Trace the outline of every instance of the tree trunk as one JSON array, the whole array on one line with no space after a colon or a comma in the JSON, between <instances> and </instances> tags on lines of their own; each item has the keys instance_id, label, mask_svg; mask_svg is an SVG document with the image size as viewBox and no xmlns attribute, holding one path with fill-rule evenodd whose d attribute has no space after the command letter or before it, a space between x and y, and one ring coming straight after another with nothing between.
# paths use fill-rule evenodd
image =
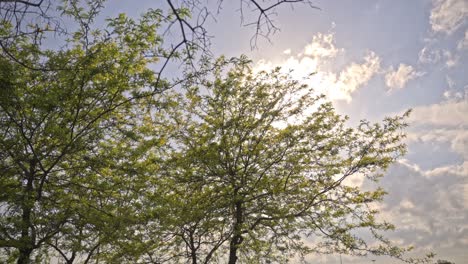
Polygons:
<instances>
[{"instance_id":1,"label":"tree trunk","mask_svg":"<svg viewBox=\"0 0 468 264\"><path fill-rule=\"evenodd\" d=\"M30 262L30 255L32 254L33 248L33 239L29 231L30 227L31 217L31 209L29 205L28 206L26 201L26 205L23 206L22 220L21 241L21 246L19 249L19 257L17 263L20 264L29 264Z\"/></svg>"},{"instance_id":2,"label":"tree trunk","mask_svg":"<svg viewBox=\"0 0 468 264\"><path fill-rule=\"evenodd\" d=\"M19 257L17 263L18 264L30 264L30 257L32 253L33 249L31 248L23 248L19 250Z\"/></svg>"},{"instance_id":3,"label":"tree trunk","mask_svg":"<svg viewBox=\"0 0 468 264\"><path fill-rule=\"evenodd\" d=\"M192 264L197 264L197 258L196 254L192 252L191 254L192 260Z\"/></svg>"},{"instance_id":4,"label":"tree trunk","mask_svg":"<svg viewBox=\"0 0 468 264\"><path fill-rule=\"evenodd\" d=\"M66 260L66 264L73 264L74 260L76 257L76 253L75 251L72 252L72 256L70 257L71 258Z\"/></svg>"},{"instance_id":5,"label":"tree trunk","mask_svg":"<svg viewBox=\"0 0 468 264\"><path fill-rule=\"evenodd\" d=\"M237 255L238 249L241 244L243 240L242 234L243 214L242 202L238 201L235 205L235 214L234 233L232 238L230 242L229 253L229 257L228 264L234 264L236 263L238 259Z\"/></svg>"},{"instance_id":6,"label":"tree trunk","mask_svg":"<svg viewBox=\"0 0 468 264\"><path fill-rule=\"evenodd\" d=\"M197 264L197 256L196 252L197 250L194 243L194 239L193 235L194 231L193 230L189 230L190 249L191 252L190 252L192 260L192 264Z\"/></svg>"},{"instance_id":7,"label":"tree trunk","mask_svg":"<svg viewBox=\"0 0 468 264\"><path fill-rule=\"evenodd\" d=\"M22 199L22 203L21 205L22 209L21 222L21 247L17 249L19 249L19 256L17 264L30 264L30 257L34 249L35 235L32 229L30 233L30 228L33 228L31 221L31 217L32 209L34 202L34 185L33 187L34 179L34 172L36 164L36 159L31 159L29 166L29 171L25 172L27 181Z\"/></svg>"}]
</instances>

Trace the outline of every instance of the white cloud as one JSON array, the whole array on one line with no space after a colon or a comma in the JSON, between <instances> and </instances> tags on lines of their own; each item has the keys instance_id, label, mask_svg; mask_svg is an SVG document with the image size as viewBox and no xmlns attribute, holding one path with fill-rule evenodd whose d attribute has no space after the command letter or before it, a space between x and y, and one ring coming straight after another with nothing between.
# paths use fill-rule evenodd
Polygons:
<instances>
[{"instance_id":1,"label":"white cloud","mask_svg":"<svg viewBox=\"0 0 468 264\"><path fill-rule=\"evenodd\" d=\"M468 172L468 129L464 128L448 128L432 129L434 128L424 129L424 128L408 133L408 142L417 142L430 143L436 146L442 143L449 143L451 151L457 154L466 161L465 167L453 169L453 165L449 166L453 173L456 171L463 171ZM468 175L468 173L464 174Z\"/></svg>"},{"instance_id":2,"label":"white cloud","mask_svg":"<svg viewBox=\"0 0 468 264\"><path fill-rule=\"evenodd\" d=\"M457 99L453 99L436 104L428 105L424 106L420 106L413 108L413 112L410 117L410 119L413 123L421 125L428 125L440 127L459 127L463 126L468 128L468 99L465 94L463 98Z\"/></svg>"},{"instance_id":3,"label":"white cloud","mask_svg":"<svg viewBox=\"0 0 468 264\"><path fill-rule=\"evenodd\" d=\"M464 38L459 41L457 45L457 49L459 50L468 49L468 30L466 30L464 36Z\"/></svg>"},{"instance_id":4,"label":"white cloud","mask_svg":"<svg viewBox=\"0 0 468 264\"><path fill-rule=\"evenodd\" d=\"M266 60L262 60L258 61L254 67L254 71L258 72L263 70L268 71L273 69L277 67L281 67L283 73L290 73L293 78L297 80L302 80L308 77L309 75L318 71L318 60L314 58L306 57L299 58L291 56L285 60L278 63L274 63Z\"/></svg>"},{"instance_id":5,"label":"white cloud","mask_svg":"<svg viewBox=\"0 0 468 264\"><path fill-rule=\"evenodd\" d=\"M287 49L283 51L283 54L288 55L292 54L291 53L291 49Z\"/></svg>"},{"instance_id":6,"label":"white cloud","mask_svg":"<svg viewBox=\"0 0 468 264\"><path fill-rule=\"evenodd\" d=\"M373 52L367 52L362 61L350 63L338 72L329 71L326 66L329 62L333 62L336 56L345 50L334 47L334 34L327 34L317 33L313 38L313 42L309 44L304 48L304 52L295 56L291 56L287 59L276 63L264 60L260 60L254 67L254 71L267 70L271 70L279 65L285 73L290 73L294 79L300 80L307 84L318 93L325 94L329 100L344 100L348 102L352 100L351 94L370 81L372 77L379 72L380 66L380 58Z\"/></svg>"},{"instance_id":7,"label":"white cloud","mask_svg":"<svg viewBox=\"0 0 468 264\"><path fill-rule=\"evenodd\" d=\"M366 177L364 174L360 173L358 173L351 175L352 176L346 178L343 182L343 184L348 186L355 187L361 187L366 179Z\"/></svg>"},{"instance_id":8,"label":"white cloud","mask_svg":"<svg viewBox=\"0 0 468 264\"><path fill-rule=\"evenodd\" d=\"M464 159L468 160L468 130L465 130L465 131L458 133L452 140L451 144L451 148L456 152L463 156ZM467 160L467 164L468 166L468 162ZM468 172L468 168L464 168L467 169Z\"/></svg>"},{"instance_id":9,"label":"white cloud","mask_svg":"<svg viewBox=\"0 0 468 264\"><path fill-rule=\"evenodd\" d=\"M409 80L422 76L424 73L420 72L416 72L412 66L403 64L400 64L397 70L394 70L392 66L389 71L385 76L385 82L388 87L392 89L400 89L404 87Z\"/></svg>"},{"instance_id":10,"label":"white cloud","mask_svg":"<svg viewBox=\"0 0 468 264\"><path fill-rule=\"evenodd\" d=\"M449 90L448 90L444 92L444 96L446 99L450 99L452 98L451 93L455 86L455 81L447 75L446 74L446 79Z\"/></svg>"},{"instance_id":11,"label":"white cloud","mask_svg":"<svg viewBox=\"0 0 468 264\"><path fill-rule=\"evenodd\" d=\"M464 175L468 176L468 89L465 87L465 93L448 90L444 94L446 100L442 102L430 105L415 107L410 117L410 121L412 130L408 135L408 142L427 142L438 145L442 143L448 144L452 152L458 154L465 162L461 165L457 164L439 168L434 170L432 174L436 173L447 172L457 175Z\"/></svg>"},{"instance_id":12,"label":"white cloud","mask_svg":"<svg viewBox=\"0 0 468 264\"><path fill-rule=\"evenodd\" d=\"M435 50L431 49L428 47L424 47L419 53L419 62L423 63L427 63L434 64L440 61L440 60L442 56L442 52L439 50Z\"/></svg>"},{"instance_id":13,"label":"white cloud","mask_svg":"<svg viewBox=\"0 0 468 264\"><path fill-rule=\"evenodd\" d=\"M349 102L352 101L351 94L363 85L367 84L372 77L377 74L380 68L380 58L373 52L369 52L364 58L364 62L360 63L352 63L337 75L332 73L324 74L322 84L325 89L327 89L325 93L332 99L337 100L345 100Z\"/></svg>"},{"instance_id":14,"label":"white cloud","mask_svg":"<svg viewBox=\"0 0 468 264\"><path fill-rule=\"evenodd\" d=\"M431 11L430 20L431 27L434 32L442 32L447 34L451 34L455 31L465 23L468 12L468 1L464 0L433 0L433 7Z\"/></svg>"},{"instance_id":15,"label":"white cloud","mask_svg":"<svg viewBox=\"0 0 468 264\"><path fill-rule=\"evenodd\" d=\"M425 175L429 177L439 176L443 176L449 174L451 174L461 176L468 176L468 162L466 161L461 164L454 164L446 166L436 168L429 171L425 172ZM465 201L465 205L468 209L468 189L467 189ZM468 184L465 186L468 187Z\"/></svg>"},{"instance_id":16,"label":"white cloud","mask_svg":"<svg viewBox=\"0 0 468 264\"><path fill-rule=\"evenodd\" d=\"M400 206L401 208L410 210L415 208L415 205L410 201L411 200L405 199L400 202Z\"/></svg>"},{"instance_id":17,"label":"white cloud","mask_svg":"<svg viewBox=\"0 0 468 264\"><path fill-rule=\"evenodd\" d=\"M343 51L343 49L336 49L334 42L334 36L332 33L328 34L317 33L319 34L314 35L311 43L305 46L304 50L304 54L316 58L332 58L336 57L339 52Z\"/></svg>"},{"instance_id":18,"label":"white cloud","mask_svg":"<svg viewBox=\"0 0 468 264\"><path fill-rule=\"evenodd\" d=\"M429 64L434 64L439 63L442 59L445 60L445 66L449 68L450 68L458 64L460 57L448 50L444 49L433 49L427 46L425 46L419 53L419 61L420 63ZM459 45L461 45L460 42Z\"/></svg>"},{"instance_id":19,"label":"white cloud","mask_svg":"<svg viewBox=\"0 0 468 264\"><path fill-rule=\"evenodd\" d=\"M450 68L456 65L457 65L459 58L458 56L451 54L453 53L447 50L443 50L443 54L446 61L445 63L448 68Z\"/></svg>"},{"instance_id":20,"label":"white cloud","mask_svg":"<svg viewBox=\"0 0 468 264\"><path fill-rule=\"evenodd\" d=\"M333 100L343 100L350 102L352 99L351 94L369 82L372 77L377 74L380 68L380 58L373 52L368 52L366 56L364 57L363 62L358 63L354 62L345 67L342 71L337 74L332 72L324 71L317 71L307 83L318 92L327 95L328 99Z\"/></svg>"},{"instance_id":21,"label":"white cloud","mask_svg":"<svg viewBox=\"0 0 468 264\"><path fill-rule=\"evenodd\" d=\"M448 248L463 242L468 232L466 222L468 218L468 184L466 180L468 175L454 174L450 171L424 171L407 161L403 161L392 166L381 182L382 187L389 193L380 209L383 217L396 225L396 232L389 237L403 240L403 244L412 244L418 247L441 248Z\"/></svg>"}]
</instances>

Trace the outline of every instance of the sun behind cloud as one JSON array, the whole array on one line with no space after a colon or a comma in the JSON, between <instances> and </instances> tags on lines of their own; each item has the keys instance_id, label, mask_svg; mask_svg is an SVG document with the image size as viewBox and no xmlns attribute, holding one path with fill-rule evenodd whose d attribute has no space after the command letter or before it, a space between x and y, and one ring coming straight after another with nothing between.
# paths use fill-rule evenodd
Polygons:
<instances>
[{"instance_id":1,"label":"sun behind cloud","mask_svg":"<svg viewBox=\"0 0 468 264\"><path fill-rule=\"evenodd\" d=\"M335 101L340 100L351 102L353 93L368 83L375 75L379 73L381 60L377 54L369 50L364 57L356 62L351 62L338 72L330 71L326 65L334 65L337 57L345 52L344 49L336 47L333 33L324 34L318 33L312 37L312 41L304 47L302 51L285 59L278 62L273 62L269 60L262 60L258 61L253 71L270 70L276 67L281 67L282 71L286 73L290 73L293 78L302 81L319 93L325 94L329 100ZM288 52L283 54L292 54L291 50L287 49Z\"/></svg>"}]
</instances>

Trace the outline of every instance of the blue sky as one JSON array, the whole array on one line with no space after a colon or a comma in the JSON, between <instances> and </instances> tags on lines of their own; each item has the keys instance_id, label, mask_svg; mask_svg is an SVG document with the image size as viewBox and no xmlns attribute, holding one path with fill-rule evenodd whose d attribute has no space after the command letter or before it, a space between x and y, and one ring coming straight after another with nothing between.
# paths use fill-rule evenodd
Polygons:
<instances>
[{"instance_id":1,"label":"blue sky","mask_svg":"<svg viewBox=\"0 0 468 264\"><path fill-rule=\"evenodd\" d=\"M266 69L277 66L293 70L298 79L307 73L318 72L307 82L318 91L327 94L341 114L349 115L352 124L361 119L377 120L412 109L407 141L409 149L405 158L391 167L381 184L389 193L381 207L382 216L397 226L398 230L387 235L401 245L414 245L416 255L430 251L437 253L436 259L445 259L460 263L467 263L468 257L468 138L468 0L364 0L360 1L344 0L318 0L313 3L322 10L311 9L300 6L285 6L279 9L274 21L281 30L270 37L270 42L260 38L256 49L251 50L250 39L254 32L252 27L242 27L238 12L232 11L239 8L239 1L225 1L216 22L208 23L209 33L214 36L212 48L215 55L237 56L244 54L252 58L256 69ZM124 11L136 14L148 7L154 7L153 1L146 1L135 7L123 2L111 1L106 11L110 14ZM337 263L339 256L312 256L313 260L322 263ZM358 259L342 256L345 263L369 263L371 259ZM397 261L385 258L377 258L379 263L397 263ZM365 187L366 182L356 179L356 183Z\"/></svg>"}]
</instances>

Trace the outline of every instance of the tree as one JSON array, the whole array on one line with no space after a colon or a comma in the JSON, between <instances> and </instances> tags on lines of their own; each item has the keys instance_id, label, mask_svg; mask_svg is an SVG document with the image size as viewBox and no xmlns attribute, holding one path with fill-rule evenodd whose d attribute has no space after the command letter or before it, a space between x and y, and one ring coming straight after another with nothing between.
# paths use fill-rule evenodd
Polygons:
<instances>
[{"instance_id":1,"label":"tree","mask_svg":"<svg viewBox=\"0 0 468 264\"><path fill-rule=\"evenodd\" d=\"M136 200L138 181L124 163L133 152L129 149L124 153L123 146L127 147L144 135L130 136L129 132L141 122L141 115L134 110L142 111L147 107L139 102L153 98L162 90L155 84L158 76L146 66L159 60L156 56L145 56L149 53L156 54L160 51L160 40L155 31L163 17L158 9L144 15L140 21L135 21L123 15L110 20L106 32L95 31L87 42L82 42L83 32L78 30L68 44L68 48L62 51L42 50L27 36L15 38L8 54L1 53L0 90L0 177L0 247L8 249L10 259L17 259L17 263L28 263L42 251L48 253L49 245L56 250L71 264L78 253L94 254L93 246L118 241L117 235L110 235L117 231L124 233L138 210L132 207ZM105 145L120 139L121 150L115 150ZM10 60L11 54L32 68ZM0 31L6 35L11 28L7 23ZM37 71L35 65L45 66ZM135 162L131 165L136 169L139 163Z\"/></svg>"},{"instance_id":2,"label":"tree","mask_svg":"<svg viewBox=\"0 0 468 264\"><path fill-rule=\"evenodd\" d=\"M0 183L0 247L9 262L28 263L34 258L38 261L46 259L53 249L67 264L80 260L87 262L93 258L117 259L121 256L139 257L139 249L129 254L129 247L138 248L132 238L143 234L141 221L149 216L142 204L146 199L141 193L153 193L158 188L145 184L150 166L144 168L139 165L154 161L144 150L153 153L162 152L159 130L154 124L163 122L164 117L156 114L164 100L157 97L161 92L177 84L167 82L161 74L171 60L192 61L195 48L207 51L204 41L208 39L202 24L192 24L188 10L196 10L196 1L183 1L179 6L168 0L169 11L166 15L159 9L147 11L138 22L123 15L108 21L107 27L101 28L94 23L106 1L31 1L1 0L0 5L1 86L0 111L0 169L2 176ZM182 42L173 44L167 40L163 48L163 38L156 33L164 25L170 30L174 24L179 26ZM258 21L268 18L275 7L288 1L280 1L259 10L261 14ZM60 48L50 49L42 42L52 35ZM142 121L144 116L149 119L159 117L151 124ZM209 13L204 13L202 20L194 20L203 24Z\"/></svg>"},{"instance_id":3,"label":"tree","mask_svg":"<svg viewBox=\"0 0 468 264\"><path fill-rule=\"evenodd\" d=\"M362 254L368 252L400 257L404 250L393 246L376 231L391 229L391 225L374 221L375 212L367 206L383 197L383 190L365 191L342 184L346 179L358 173L374 179L376 170L384 169L403 152L400 129L405 127L401 117L387 119L382 126L363 122L358 129L345 128L345 119L334 113L331 105L305 91L305 87L277 72L253 75L244 59L237 61L225 80L223 73L228 62L221 60L216 63L214 81L208 81L211 65L204 63L200 72L192 67L182 80L167 81L162 74L170 61L194 64L197 50L208 54L204 22L210 13L201 9L199 18L190 18L190 11L196 12L198 1L167 1L169 12L150 10L135 20L122 15L107 20L104 29L94 23L105 1L39 1L0 0L1 21L0 26L0 230L0 261L23 263L50 261L50 256L58 257L66 263L101 261L109 263L213 262L225 258L231 263L267 260L286 261L289 256L317 251ZM270 34L276 28L269 16L281 4L310 1L266 1L240 0L258 13L255 36ZM352 232L360 228L367 228L383 246L373 248ZM180 30L181 41L172 43L157 33L175 27ZM54 49L46 48L42 41L55 32L64 45ZM317 235L322 239L316 248L304 244L302 237ZM67 29L53 15L66 17L72 26ZM182 83L188 85L186 92L167 91ZM309 108L315 103L318 109Z\"/></svg>"},{"instance_id":4,"label":"tree","mask_svg":"<svg viewBox=\"0 0 468 264\"><path fill-rule=\"evenodd\" d=\"M175 124L179 129L175 141L176 148L166 168L173 189L165 197L169 207L165 221L173 227L172 254L185 257L189 263L208 263L223 260L231 264L242 263L286 262L295 255L302 256L312 252L363 255L370 253L401 258L407 249L395 247L378 232L394 229L390 223L376 221L377 212L372 205L382 199L386 191L379 188L366 191L346 183L349 178L363 177L377 182L385 169L404 153L406 147L402 142L405 115L385 119L380 125L362 121L356 129L345 126L347 118L336 114L331 104L326 102L323 96L315 95L311 89L291 79L288 74L281 74L279 69L269 72L253 73L249 63L245 58L240 58L230 69L223 66L217 67L212 78L207 77L203 83L190 83L179 97L180 111L171 114ZM357 231L367 230L373 239L369 241L359 236ZM221 59L220 66L227 63Z\"/></svg>"}]
</instances>

